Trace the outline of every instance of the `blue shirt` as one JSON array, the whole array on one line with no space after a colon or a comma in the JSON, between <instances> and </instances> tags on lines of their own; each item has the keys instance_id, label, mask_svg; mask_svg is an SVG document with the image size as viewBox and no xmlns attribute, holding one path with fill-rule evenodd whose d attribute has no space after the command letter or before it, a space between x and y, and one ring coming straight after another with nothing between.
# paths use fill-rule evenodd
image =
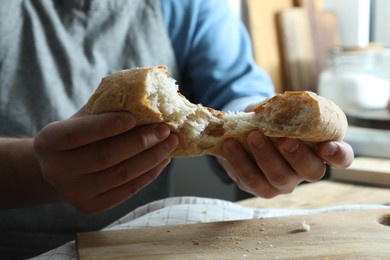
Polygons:
<instances>
[{"instance_id":1,"label":"blue shirt","mask_svg":"<svg viewBox=\"0 0 390 260\"><path fill-rule=\"evenodd\" d=\"M180 80L181 92L189 99L217 109L230 110L243 110L248 104L261 101L273 95L274 88L269 76L257 66L254 60L249 36L244 25L240 19L232 13L226 0L161 0L162 10L166 27L175 53L182 78Z\"/></svg>"}]
</instances>

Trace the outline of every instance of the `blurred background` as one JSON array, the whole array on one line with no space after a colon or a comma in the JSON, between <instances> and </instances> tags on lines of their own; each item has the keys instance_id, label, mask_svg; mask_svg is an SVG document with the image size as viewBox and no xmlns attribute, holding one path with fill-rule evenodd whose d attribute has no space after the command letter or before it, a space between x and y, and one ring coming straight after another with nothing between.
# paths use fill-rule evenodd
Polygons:
<instances>
[{"instance_id":1,"label":"blurred background","mask_svg":"<svg viewBox=\"0 0 390 260\"><path fill-rule=\"evenodd\" d=\"M356 157L354 164L349 169L343 170L330 169L329 178L338 181L356 182L371 185L390 187L390 114L389 110L390 84L390 22L390 1L386 0L229 0L228 2L232 10L245 24L251 36L255 60L272 78L276 92L283 92L287 90L308 90L313 91L337 103L346 113L350 126L345 140L354 147ZM212 172L208 163L204 157L186 159L176 159L174 163L175 195L180 196L191 195L225 199L235 201L248 196L238 191L234 184L226 185Z\"/></svg>"}]
</instances>

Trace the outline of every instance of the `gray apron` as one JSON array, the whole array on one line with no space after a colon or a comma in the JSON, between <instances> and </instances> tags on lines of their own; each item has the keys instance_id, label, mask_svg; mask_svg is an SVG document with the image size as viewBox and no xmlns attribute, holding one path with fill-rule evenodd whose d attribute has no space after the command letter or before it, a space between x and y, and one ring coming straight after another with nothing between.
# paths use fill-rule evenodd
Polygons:
<instances>
[{"instance_id":1,"label":"gray apron","mask_svg":"<svg viewBox=\"0 0 390 260\"><path fill-rule=\"evenodd\" d=\"M68 118L82 107L99 83L102 77L114 71L137 66L168 65L174 77L178 77L176 63L172 47L164 24L159 0L79 0L36 1L8 0L0 3L0 136L33 136L44 126L50 122ZM137 207L151 201L171 195L169 174L163 173L159 178L136 195L113 209L105 212L91 215L84 215L65 203L48 204L35 207L0 210L0 258L24 258L36 255L53 248L73 239L76 232L100 229Z\"/></svg>"}]
</instances>

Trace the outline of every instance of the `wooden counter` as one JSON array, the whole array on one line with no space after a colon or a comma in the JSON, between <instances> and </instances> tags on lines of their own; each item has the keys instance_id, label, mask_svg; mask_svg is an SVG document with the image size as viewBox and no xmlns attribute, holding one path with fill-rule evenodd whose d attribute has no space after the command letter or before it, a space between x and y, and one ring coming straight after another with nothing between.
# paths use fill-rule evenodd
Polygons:
<instances>
[{"instance_id":1,"label":"wooden counter","mask_svg":"<svg viewBox=\"0 0 390 260\"><path fill-rule=\"evenodd\" d=\"M280 208L303 209L312 209L336 206L356 204L385 204L390 205L390 188L373 187L361 185L357 185L330 181L329 180L300 185L293 193L285 195L281 195L271 199L255 198L251 198L239 201L237 203L244 206L259 208Z\"/></svg>"}]
</instances>

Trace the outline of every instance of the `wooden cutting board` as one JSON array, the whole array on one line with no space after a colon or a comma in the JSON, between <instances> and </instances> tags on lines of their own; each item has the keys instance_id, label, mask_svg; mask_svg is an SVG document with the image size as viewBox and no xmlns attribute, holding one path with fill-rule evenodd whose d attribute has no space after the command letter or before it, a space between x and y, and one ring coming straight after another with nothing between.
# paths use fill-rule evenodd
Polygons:
<instances>
[{"instance_id":1,"label":"wooden cutting board","mask_svg":"<svg viewBox=\"0 0 390 260\"><path fill-rule=\"evenodd\" d=\"M285 9L277 15L278 26L281 44L281 52L283 60L284 71L286 76L286 90L299 91L308 90L315 91L317 83L316 60L311 31L310 21L306 9L299 7Z\"/></svg>"},{"instance_id":2,"label":"wooden cutting board","mask_svg":"<svg viewBox=\"0 0 390 260\"><path fill-rule=\"evenodd\" d=\"M316 65L316 76L318 77L321 72L326 68L329 52L330 48L340 45L341 43L339 28L337 19L335 13L328 11L324 10L324 0L294 0L295 4L306 9L310 23L313 46L316 58L315 57Z\"/></svg>"},{"instance_id":3,"label":"wooden cutting board","mask_svg":"<svg viewBox=\"0 0 390 260\"><path fill-rule=\"evenodd\" d=\"M216 259L273 259L277 258L322 259L387 259L390 255L390 209L348 212L337 212L312 215L220 222L131 229L124 230L78 233L76 239L78 258L82 259L197 259L201 258ZM309 231L303 230L303 221L311 227Z\"/></svg>"},{"instance_id":4,"label":"wooden cutting board","mask_svg":"<svg viewBox=\"0 0 390 260\"><path fill-rule=\"evenodd\" d=\"M280 50L280 42L278 35L276 16L280 11L293 7L293 0L279 0L275 1L265 0L245 0L247 13L247 24L251 37L255 59L258 65L269 74L275 87L275 91L279 93L285 91L285 79L281 69L282 65L282 60Z\"/></svg>"}]
</instances>

